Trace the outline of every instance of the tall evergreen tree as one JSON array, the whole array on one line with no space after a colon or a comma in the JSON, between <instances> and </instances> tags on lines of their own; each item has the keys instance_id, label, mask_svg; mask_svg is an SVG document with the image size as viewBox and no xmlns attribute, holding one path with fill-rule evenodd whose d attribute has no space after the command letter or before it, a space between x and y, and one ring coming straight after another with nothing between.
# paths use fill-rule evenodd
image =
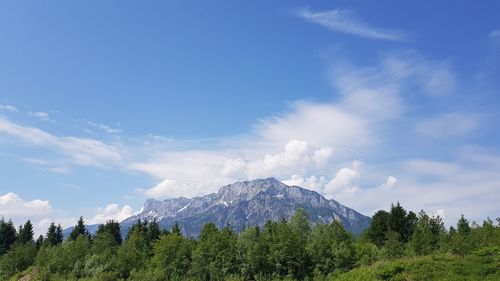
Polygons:
<instances>
[{"instance_id":1,"label":"tall evergreen tree","mask_svg":"<svg viewBox=\"0 0 500 281\"><path fill-rule=\"evenodd\" d=\"M405 209L401 206L399 202L398 201L396 205L392 204L391 207L389 219L389 228L390 230L399 234L400 239L404 241L403 232L404 234L407 226L407 213Z\"/></svg>"},{"instance_id":2,"label":"tall evergreen tree","mask_svg":"<svg viewBox=\"0 0 500 281\"><path fill-rule=\"evenodd\" d=\"M17 233L15 228L11 220L10 219L7 223L3 218L0 218L0 255L1 255L8 251L13 243L16 241L17 237Z\"/></svg>"},{"instance_id":3,"label":"tall evergreen tree","mask_svg":"<svg viewBox=\"0 0 500 281\"><path fill-rule=\"evenodd\" d=\"M418 218L418 222L409 244L414 253L418 255L427 255L431 253L435 248L435 242L433 233L431 227L431 222L430 224L431 218L424 212L426 211L420 210Z\"/></svg>"},{"instance_id":4,"label":"tall evergreen tree","mask_svg":"<svg viewBox=\"0 0 500 281\"><path fill-rule=\"evenodd\" d=\"M40 248L44 242L44 240L45 240L43 235L39 235L39 237L37 239L35 244L36 244L37 251L39 248L40 250Z\"/></svg>"},{"instance_id":5,"label":"tall evergreen tree","mask_svg":"<svg viewBox=\"0 0 500 281\"><path fill-rule=\"evenodd\" d=\"M45 239L50 246L55 246L61 243L63 239L63 236L62 229L59 224L56 228L55 223L52 222L49 227L46 235L46 239Z\"/></svg>"},{"instance_id":6,"label":"tall evergreen tree","mask_svg":"<svg viewBox=\"0 0 500 281\"><path fill-rule=\"evenodd\" d=\"M177 235L182 236L182 233L179 225L177 221L176 221L173 226L171 232L172 234L176 234Z\"/></svg>"},{"instance_id":7,"label":"tall evergreen tree","mask_svg":"<svg viewBox=\"0 0 500 281\"><path fill-rule=\"evenodd\" d=\"M375 213L372 219L371 225L367 230L367 235L371 242L380 247L384 244L386 234L389 228L389 213L383 210L380 210Z\"/></svg>"},{"instance_id":8,"label":"tall evergreen tree","mask_svg":"<svg viewBox=\"0 0 500 281\"><path fill-rule=\"evenodd\" d=\"M26 244L32 242L33 242L34 231L33 230L33 226L30 221L29 219L24 225L19 227L19 231L18 242L22 244Z\"/></svg>"},{"instance_id":9,"label":"tall evergreen tree","mask_svg":"<svg viewBox=\"0 0 500 281\"><path fill-rule=\"evenodd\" d=\"M83 217L81 216L78 221L77 223L71 232L69 236L70 240L71 240L75 241L78 237L79 236L85 236L90 237L90 235L88 232L84 223Z\"/></svg>"},{"instance_id":10,"label":"tall evergreen tree","mask_svg":"<svg viewBox=\"0 0 500 281\"><path fill-rule=\"evenodd\" d=\"M54 246L57 244L56 239L56 227L54 222L53 222L50 224L45 237L47 238L45 240L47 241L48 245Z\"/></svg>"},{"instance_id":11,"label":"tall evergreen tree","mask_svg":"<svg viewBox=\"0 0 500 281\"><path fill-rule=\"evenodd\" d=\"M460 235L464 236L468 236L470 234L471 230L469 223L467 219L466 220L463 214L462 214L457 224L457 231Z\"/></svg>"},{"instance_id":12,"label":"tall evergreen tree","mask_svg":"<svg viewBox=\"0 0 500 281\"><path fill-rule=\"evenodd\" d=\"M98 229L96 232L95 236L97 237L101 235L106 235L104 234L110 235L110 236L116 244L116 245L120 245L122 243L122 239L120 229L120 224L117 222L113 220L109 220L104 224L99 225Z\"/></svg>"},{"instance_id":13,"label":"tall evergreen tree","mask_svg":"<svg viewBox=\"0 0 500 281\"><path fill-rule=\"evenodd\" d=\"M56 241L57 243L55 244L59 244L63 242L64 236L62 228L60 224L59 223L56 229Z\"/></svg>"},{"instance_id":14,"label":"tall evergreen tree","mask_svg":"<svg viewBox=\"0 0 500 281\"><path fill-rule=\"evenodd\" d=\"M153 219L153 221L149 223L148 228L148 234L150 243L152 243L157 240L158 240L161 234L161 230L159 224L156 220L157 219Z\"/></svg>"}]
</instances>

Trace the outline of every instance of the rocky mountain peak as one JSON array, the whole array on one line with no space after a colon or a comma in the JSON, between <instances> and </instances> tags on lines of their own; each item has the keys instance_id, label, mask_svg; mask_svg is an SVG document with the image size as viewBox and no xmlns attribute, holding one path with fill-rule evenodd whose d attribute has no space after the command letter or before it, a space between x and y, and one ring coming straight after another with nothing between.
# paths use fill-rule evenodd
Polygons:
<instances>
[{"instance_id":1,"label":"rocky mountain peak","mask_svg":"<svg viewBox=\"0 0 500 281\"><path fill-rule=\"evenodd\" d=\"M196 236L206 222L213 222L219 227L224 227L229 225L238 231L248 225L263 226L267 220L274 220L289 219L298 207L303 209L308 213L312 223L329 223L333 220L341 221L348 230L358 233L368 226L370 222L369 218L333 200L328 200L316 192L296 186L289 186L272 177L270 178L236 182L222 187L217 192L200 197L167 199L162 201L156 200L147 200L142 212L123 221L122 226L124 231L139 219L151 220L156 219L162 227L169 228L177 221L184 233L189 236Z\"/></svg>"}]
</instances>

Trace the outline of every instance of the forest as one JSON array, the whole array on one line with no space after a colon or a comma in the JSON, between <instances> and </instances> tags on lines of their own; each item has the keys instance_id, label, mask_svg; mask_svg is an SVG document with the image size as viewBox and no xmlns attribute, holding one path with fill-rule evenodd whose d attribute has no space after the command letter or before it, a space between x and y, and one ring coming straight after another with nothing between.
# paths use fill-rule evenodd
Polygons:
<instances>
[{"instance_id":1,"label":"forest","mask_svg":"<svg viewBox=\"0 0 500 281\"><path fill-rule=\"evenodd\" d=\"M137 221L123 240L120 234L120 224L113 220L100 225L95 235L90 235L81 217L70 234L64 238L61 226L52 223L45 234L35 239L31 221L16 228L10 220L0 219L0 280L219 280L500 280L500 217L494 222L488 218L481 223L469 222L463 215L454 226L447 228L439 216L431 216L422 210L417 214L406 210L398 203L392 205L389 212L381 210L375 213L370 227L359 236L353 236L337 221L327 224L309 224L307 212L299 208L288 221L284 219L278 222L268 221L264 227L248 227L238 234L229 226L218 230L213 223L206 223L198 237L185 237L177 223L171 230L162 230L156 221Z\"/></svg>"}]
</instances>

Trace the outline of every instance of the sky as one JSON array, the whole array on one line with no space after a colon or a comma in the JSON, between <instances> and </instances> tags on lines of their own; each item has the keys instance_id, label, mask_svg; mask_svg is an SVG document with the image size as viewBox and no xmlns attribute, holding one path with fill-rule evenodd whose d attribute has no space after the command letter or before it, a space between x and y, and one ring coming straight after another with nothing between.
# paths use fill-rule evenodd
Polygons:
<instances>
[{"instance_id":1,"label":"sky","mask_svg":"<svg viewBox=\"0 0 500 281\"><path fill-rule=\"evenodd\" d=\"M145 200L200 196L217 191L219 187L236 181L273 177L286 183L311 189L367 215L398 201L408 209L442 216L448 226L454 224L460 215L479 222L488 217L495 218L500 215L500 79L500 4L496 1L295 1L71 1L8 1L0 4L0 213L18 225L30 218L38 233L44 233L52 221L70 227L80 215L89 223L100 223L110 219L122 220L139 211Z\"/></svg>"}]
</instances>

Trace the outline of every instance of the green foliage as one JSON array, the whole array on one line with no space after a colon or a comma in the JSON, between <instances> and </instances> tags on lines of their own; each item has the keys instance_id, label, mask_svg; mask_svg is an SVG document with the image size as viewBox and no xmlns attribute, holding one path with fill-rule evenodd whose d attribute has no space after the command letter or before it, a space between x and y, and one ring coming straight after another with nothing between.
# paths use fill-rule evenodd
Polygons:
<instances>
[{"instance_id":1,"label":"green foliage","mask_svg":"<svg viewBox=\"0 0 500 281\"><path fill-rule=\"evenodd\" d=\"M132 270L139 270L145 267L148 262L152 252L152 250L147 229L147 221L145 224L138 220L138 223L132 227L128 234L127 238L123 244L118 250L117 257L117 268L118 274L121 278L125 278L129 277Z\"/></svg>"},{"instance_id":2,"label":"green foliage","mask_svg":"<svg viewBox=\"0 0 500 281\"><path fill-rule=\"evenodd\" d=\"M16 230L11 220L7 221L7 222L2 218L0 218L0 255L2 255L8 251L13 243L17 240L17 236Z\"/></svg>"},{"instance_id":3,"label":"green foliage","mask_svg":"<svg viewBox=\"0 0 500 281\"><path fill-rule=\"evenodd\" d=\"M269 259L271 264L274 268L274 273L280 276L290 276L299 279L304 277L308 271L309 263L309 257L306 250L307 235L298 228L290 226L285 220L276 224L270 224L271 229L265 230L266 238L268 242L270 252Z\"/></svg>"},{"instance_id":4,"label":"green foliage","mask_svg":"<svg viewBox=\"0 0 500 281\"><path fill-rule=\"evenodd\" d=\"M156 274L154 275L162 280L169 280L186 276L190 268L192 258L191 256L193 243L180 235L176 234L171 234L169 235L162 235L159 240L154 243L153 250L154 254L151 261L151 267Z\"/></svg>"},{"instance_id":5,"label":"green foliage","mask_svg":"<svg viewBox=\"0 0 500 281\"><path fill-rule=\"evenodd\" d=\"M53 246L61 244L64 238L63 235L61 225L57 225L57 228L56 225L53 223L51 223L47 232L45 240L50 246Z\"/></svg>"},{"instance_id":6,"label":"green foliage","mask_svg":"<svg viewBox=\"0 0 500 281\"><path fill-rule=\"evenodd\" d=\"M230 228L225 228L219 231L213 223L208 223L202 229L199 240L193 252L193 261L191 274L200 280L221 280L225 276L237 273L238 271L236 255L237 249L237 236Z\"/></svg>"},{"instance_id":7,"label":"green foliage","mask_svg":"<svg viewBox=\"0 0 500 281\"><path fill-rule=\"evenodd\" d=\"M0 241L4 251L0 258L0 280L18 280L23 276L31 280L149 280L153 281L174 280L313 280L317 281L342 280L500 280L500 226L487 219L481 225L469 222L462 216L455 227L446 232L441 218L428 216L423 210L416 216L397 204L391 207L391 212L380 211L376 213L372 224L363 237L354 237L337 221L327 224L310 225L304 210L298 210L288 223L284 218L281 222L267 222L262 230L258 227L250 227L238 234L229 228L218 229L213 223L206 224L197 239L183 238L179 225L175 224L171 231L161 231L157 222L139 221L132 226L125 240L121 241L119 224L113 220L101 225L94 236L90 238L81 217L75 228L76 238L62 241L62 229L51 223L45 239L40 238L34 243L31 223L27 222L20 227L18 234L11 222L0 221Z\"/></svg>"},{"instance_id":8,"label":"green foliage","mask_svg":"<svg viewBox=\"0 0 500 281\"><path fill-rule=\"evenodd\" d=\"M104 224L99 225L98 229L96 232L95 237L98 238L101 236L107 236L109 235L113 240L116 245L120 245L122 243L122 239L120 231L120 224L117 222L113 220L109 220Z\"/></svg>"},{"instance_id":9,"label":"green foliage","mask_svg":"<svg viewBox=\"0 0 500 281\"><path fill-rule=\"evenodd\" d=\"M384 210L380 210L374 214L371 225L367 230L367 236L375 245L380 246L384 245L386 233L389 229L389 218L390 214Z\"/></svg>"},{"instance_id":10,"label":"green foliage","mask_svg":"<svg viewBox=\"0 0 500 281\"><path fill-rule=\"evenodd\" d=\"M28 243L15 243L8 252L4 255L0 257L0 280L5 279L13 275L26 269L34 263L37 249L34 242L30 242Z\"/></svg>"},{"instance_id":11,"label":"green foliage","mask_svg":"<svg viewBox=\"0 0 500 281\"><path fill-rule=\"evenodd\" d=\"M341 272L349 270L354 266L355 260L355 249L350 235L339 222L335 221L328 225L321 224L316 226L311 233L307 247L307 250L315 267L314 269L316 274L327 274L335 272Z\"/></svg>"},{"instance_id":12,"label":"green foliage","mask_svg":"<svg viewBox=\"0 0 500 281\"><path fill-rule=\"evenodd\" d=\"M22 226L20 226L19 230L18 239L18 243L25 244L33 242L34 233L33 231L33 227L29 219L27 222Z\"/></svg>"},{"instance_id":13,"label":"green foliage","mask_svg":"<svg viewBox=\"0 0 500 281\"><path fill-rule=\"evenodd\" d=\"M440 246L444 238L445 234L445 230L443 222L439 216L434 217L430 217L422 210L419 214L417 223L413 234L409 244L410 249L417 255L427 255L432 253L436 251Z\"/></svg>"},{"instance_id":14,"label":"green foliage","mask_svg":"<svg viewBox=\"0 0 500 281\"><path fill-rule=\"evenodd\" d=\"M386 233L386 241L382 250L383 254L386 258L391 259L398 258L403 256L405 252L405 244L401 241L400 234L396 232L390 231Z\"/></svg>"},{"instance_id":15,"label":"green foliage","mask_svg":"<svg viewBox=\"0 0 500 281\"><path fill-rule=\"evenodd\" d=\"M355 250L355 255L356 265L359 266L363 266L370 265L381 259L382 255L381 251L379 249L376 245L369 242L362 242L360 243L356 243L354 244Z\"/></svg>"},{"instance_id":16,"label":"green foliage","mask_svg":"<svg viewBox=\"0 0 500 281\"><path fill-rule=\"evenodd\" d=\"M462 257L451 255L421 256L412 258L404 258L388 262L386 261L379 262L371 266L367 266L361 267L335 277L329 280L344 281L364 281L395 280L434 281L489 281L500 280L500 269L499 265L500 259L500 255L494 251L487 258L471 255L466 257Z\"/></svg>"},{"instance_id":17,"label":"green foliage","mask_svg":"<svg viewBox=\"0 0 500 281\"><path fill-rule=\"evenodd\" d=\"M80 236L85 236L90 237L90 235L87 230L84 223L83 217L80 217L77 223L71 232L69 236L69 239L73 241L78 240L76 239Z\"/></svg>"},{"instance_id":18,"label":"green foliage","mask_svg":"<svg viewBox=\"0 0 500 281\"><path fill-rule=\"evenodd\" d=\"M255 227L256 228L248 228L240 233L237 243L237 257L240 264L240 274L246 280L253 279L257 279L258 276L271 272L269 262L268 264L269 249L259 228Z\"/></svg>"}]
</instances>

